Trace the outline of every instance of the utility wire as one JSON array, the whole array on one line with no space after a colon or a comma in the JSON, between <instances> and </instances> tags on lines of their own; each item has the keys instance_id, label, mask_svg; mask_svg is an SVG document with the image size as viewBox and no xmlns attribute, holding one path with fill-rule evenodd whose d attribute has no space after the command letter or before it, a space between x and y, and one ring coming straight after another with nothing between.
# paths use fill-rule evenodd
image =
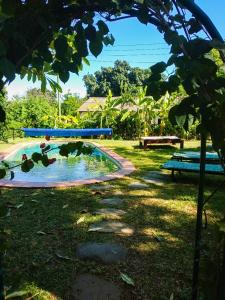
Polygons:
<instances>
[{"instance_id":1,"label":"utility wire","mask_svg":"<svg viewBox=\"0 0 225 300\"><path fill-rule=\"evenodd\" d=\"M139 51L154 51L163 50L167 50L169 51L170 49L165 47L163 48L141 48L137 49L139 48L133 49L116 49L112 50L114 49L109 50L107 49L103 51L105 52L124 52Z\"/></svg>"},{"instance_id":2,"label":"utility wire","mask_svg":"<svg viewBox=\"0 0 225 300\"><path fill-rule=\"evenodd\" d=\"M155 45L166 45L165 43L161 42L157 43L142 43L138 44L140 43L134 44L115 44L115 46L122 47L127 47L140 46L144 46L148 45L146 46Z\"/></svg>"},{"instance_id":3,"label":"utility wire","mask_svg":"<svg viewBox=\"0 0 225 300\"><path fill-rule=\"evenodd\" d=\"M162 56L169 55L169 53L161 53L153 54L142 53L138 54L122 54L108 55L107 53L107 57L128 57L132 56L130 57L137 56ZM104 54L105 53L101 54L104 55Z\"/></svg>"},{"instance_id":4,"label":"utility wire","mask_svg":"<svg viewBox=\"0 0 225 300\"><path fill-rule=\"evenodd\" d=\"M143 61L129 61L129 64L139 63L142 64L140 63L149 64L154 64L158 62L159 61L147 61L149 62ZM105 63L113 63L116 61L112 60L89 60L89 62Z\"/></svg>"}]
</instances>

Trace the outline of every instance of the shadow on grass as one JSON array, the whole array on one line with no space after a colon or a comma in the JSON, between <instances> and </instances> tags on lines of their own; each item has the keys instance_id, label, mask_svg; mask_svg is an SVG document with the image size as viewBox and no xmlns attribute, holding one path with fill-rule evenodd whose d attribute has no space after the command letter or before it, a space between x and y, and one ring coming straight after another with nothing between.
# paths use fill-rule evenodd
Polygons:
<instances>
[{"instance_id":1,"label":"shadow on grass","mask_svg":"<svg viewBox=\"0 0 225 300\"><path fill-rule=\"evenodd\" d=\"M29 190L21 189L4 190L2 196L10 211L8 217L1 221L8 233L9 247L5 255L6 285L15 290L26 286L28 290L37 292L41 289L56 296L50 296L40 293L37 299L43 300L62 299L70 299L69 292L72 280L80 273L91 273L96 274L115 282L125 291L124 299L131 299L125 295L127 290L132 291L134 299L168 300L173 292L176 299L190 299L190 293L192 265L198 176L189 174L177 178L177 183L171 182L162 187L149 184L149 188L138 190L132 190L128 188L127 184L134 180L144 182L140 176L151 170L159 170L159 166L169 158L175 149L158 149L154 151L145 151L138 149L127 149L120 146L112 148L121 155L131 160L140 169L132 174L130 179L126 178L110 182L116 189L124 192L120 197L124 200L124 204L120 207L128 212L120 220L135 228L134 236L122 236L93 232L88 232L89 225L101 221L102 217L92 215L96 209L104 206L99 204L99 199L104 197L113 196L114 189L96 196L88 187L80 187L63 190ZM75 251L77 243L92 241L99 242L110 241L123 244L129 249L126 262L117 265L106 266L93 261L79 261L76 257ZM213 228L212 224L224 208L224 189L222 189L208 205L210 211L209 226L204 233L204 239L213 243ZM209 194L216 186L219 179L211 175L206 182L206 193ZM135 287L129 288L120 279L120 272L127 274L135 280ZM196 150L196 148L189 148L189 150Z\"/></svg>"},{"instance_id":2,"label":"shadow on grass","mask_svg":"<svg viewBox=\"0 0 225 300\"><path fill-rule=\"evenodd\" d=\"M95 209L103 206L99 204L99 195L95 195L87 188L76 188L64 190L4 190L3 196L11 210L11 215L4 220L5 228L11 232L9 236L10 246L5 257L6 283L16 289L24 286L35 286L51 293L65 300L71 285L71 281L78 273L87 272L100 275L114 281L126 291L126 287L119 279L118 266L113 265L109 267L95 262L84 262L76 259L75 250L78 243L89 241L101 242L112 241L125 245L130 251L126 262L119 265L119 269L133 278L136 284L134 289L139 298L146 295L152 299L167 299L173 291L178 299L185 299L183 293L189 291L191 277L193 240L194 234L196 186L184 184L169 184L162 188L149 185L148 190L130 190L120 181L115 181L115 187L123 189L125 204L121 207L127 210L127 214L120 220L134 227L136 233L132 236L118 236L111 234L88 232L89 224L100 221L101 217L91 216ZM21 208L11 208L22 204ZM52 299L48 296L39 299ZM107 196L114 192L109 190ZM154 280L154 285L148 284ZM217 204L217 209L222 206Z\"/></svg>"}]
</instances>

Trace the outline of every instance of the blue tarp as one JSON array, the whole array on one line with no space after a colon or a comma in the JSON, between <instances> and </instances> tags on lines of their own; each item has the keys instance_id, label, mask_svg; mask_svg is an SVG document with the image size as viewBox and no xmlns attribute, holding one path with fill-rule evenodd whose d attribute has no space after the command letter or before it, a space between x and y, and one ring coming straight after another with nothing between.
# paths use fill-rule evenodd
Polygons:
<instances>
[{"instance_id":1,"label":"blue tarp","mask_svg":"<svg viewBox=\"0 0 225 300\"><path fill-rule=\"evenodd\" d=\"M45 136L64 137L71 137L78 136L82 137L89 136L108 135L112 136L112 129L110 128L90 129L59 129L39 128L22 128L23 133L24 131L25 136L33 136L31 137L39 136Z\"/></svg>"}]
</instances>

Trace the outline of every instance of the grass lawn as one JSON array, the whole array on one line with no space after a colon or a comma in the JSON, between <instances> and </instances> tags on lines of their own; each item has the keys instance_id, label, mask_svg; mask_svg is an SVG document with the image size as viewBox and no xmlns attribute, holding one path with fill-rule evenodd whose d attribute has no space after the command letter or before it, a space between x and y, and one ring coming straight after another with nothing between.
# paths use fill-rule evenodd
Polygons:
<instances>
[{"instance_id":1,"label":"grass lawn","mask_svg":"<svg viewBox=\"0 0 225 300\"><path fill-rule=\"evenodd\" d=\"M18 209L11 209L8 215L2 222L8 235L8 248L4 257L5 269L5 285L11 291L22 289L27 289L35 296L31 299L70 299L69 293L71 285L75 279L77 274L90 273L99 275L116 283L123 291L123 299L139 299L160 300L169 299L173 292L176 299L190 299L190 293L193 257L193 248L195 224L197 181L197 175L183 175L176 183L172 182L167 184L162 187L150 184L148 188L135 190L128 188L128 184L135 181L141 181L141 176L150 170L159 170L160 165L168 159L177 148L173 147L154 148L147 151L138 148L138 141L124 141L102 140L97 142L104 145L133 162L137 169L131 176L110 182L116 188L108 191L103 195L94 194L88 186L65 189L6 189L2 190L2 201L7 202L8 206L18 206ZM120 220L134 227L134 234L130 236L123 236L92 232L88 232L89 225L102 219L101 215L96 217L92 214L96 209L104 206L99 203L99 198L111 196L118 190L123 192L122 198L126 200L121 208L128 212ZM125 245L128 249L128 256L126 261L118 265L105 265L92 261L81 261L76 258L75 252L77 244L86 241L113 241ZM220 216L225 207L224 189L219 191L208 205L208 227L203 232L204 240L212 247L214 242L213 235L215 222ZM216 177L207 177L206 194L210 194L223 178ZM120 272L128 274L135 281L135 286L129 286L120 279ZM199 141L185 142L185 149L199 149ZM0 152L6 151L9 146L18 141L0 144ZM77 220L84 216L84 221L77 225ZM60 255L71 259L59 258Z\"/></svg>"}]
</instances>

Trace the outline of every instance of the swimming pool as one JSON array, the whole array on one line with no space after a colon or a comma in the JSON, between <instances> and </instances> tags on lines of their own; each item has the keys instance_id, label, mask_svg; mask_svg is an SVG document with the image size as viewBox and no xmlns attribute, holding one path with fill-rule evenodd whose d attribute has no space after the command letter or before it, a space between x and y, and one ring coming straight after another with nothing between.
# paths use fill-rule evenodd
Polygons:
<instances>
[{"instance_id":1,"label":"swimming pool","mask_svg":"<svg viewBox=\"0 0 225 300\"><path fill-rule=\"evenodd\" d=\"M15 176L11 181L9 177L2 180L0 180L0 186L17 187L41 187L74 186L82 184L87 184L104 181L123 176L133 171L134 169L133 165L119 156L115 153L105 148L93 143L88 143L89 146L93 147L93 153L90 155L79 155L81 156L70 155L68 158L60 156L58 147L61 143L51 143L51 148L55 149L48 153L49 158L56 157L56 162L45 168L41 163L35 164L34 168L27 173L21 171L20 167L13 169ZM4 160L11 166L15 165L21 162L22 156L25 153L29 159L34 152L41 152L40 143L31 143L20 147L5 157Z\"/></svg>"}]
</instances>

